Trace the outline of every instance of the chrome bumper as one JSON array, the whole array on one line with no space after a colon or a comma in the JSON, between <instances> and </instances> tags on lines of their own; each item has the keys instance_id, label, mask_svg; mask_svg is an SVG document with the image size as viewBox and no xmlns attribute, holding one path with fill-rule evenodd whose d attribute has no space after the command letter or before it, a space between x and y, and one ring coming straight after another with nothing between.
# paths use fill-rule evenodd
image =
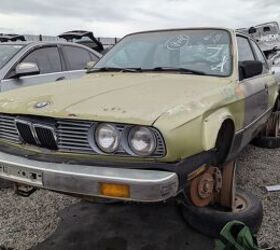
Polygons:
<instances>
[{"instance_id":1,"label":"chrome bumper","mask_svg":"<svg viewBox=\"0 0 280 250\"><path fill-rule=\"evenodd\" d=\"M21 183L46 189L68 193L91 196L98 196L105 197L100 194L100 187L101 183L125 184L129 186L129 197L124 200L129 200L145 202L153 202L162 201L175 196L178 192L179 181L176 173L163 171L114 168L106 167L92 166L50 163L33 160L0 152L0 178L2 178ZM115 199L116 197L110 197Z\"/></svg>"}]
</instances>

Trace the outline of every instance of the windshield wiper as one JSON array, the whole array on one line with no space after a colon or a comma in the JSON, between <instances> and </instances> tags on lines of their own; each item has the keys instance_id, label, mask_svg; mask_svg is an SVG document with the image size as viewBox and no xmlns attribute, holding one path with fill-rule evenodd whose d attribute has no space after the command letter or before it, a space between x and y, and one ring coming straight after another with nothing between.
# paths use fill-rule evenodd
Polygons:
<instances>
[{"instance_id":1,"label":"windshield wiper","mask_svg":"<svg viewBox=\"0 0 280 250\"><path fill-rule=\"evenodd\" d=\"M89 70L89 73L98 72L142 72L142 69L140 68L127 68L111 67L102 67L100 68L91 68L93 69Z\"/></svg>"},{"instance_id":2,"label":"windshield wiper","mask_svg":"<svg viewBox=\"0 0 280 250\"><path fill-rule=\"evenodd\" d=\"M146 70L151 71L169 71L191 74L202 75L206 75L206 73L202 71L185 68L165 67L154 67L156 68L148 69Z\"/></svg>"}]
</instances>

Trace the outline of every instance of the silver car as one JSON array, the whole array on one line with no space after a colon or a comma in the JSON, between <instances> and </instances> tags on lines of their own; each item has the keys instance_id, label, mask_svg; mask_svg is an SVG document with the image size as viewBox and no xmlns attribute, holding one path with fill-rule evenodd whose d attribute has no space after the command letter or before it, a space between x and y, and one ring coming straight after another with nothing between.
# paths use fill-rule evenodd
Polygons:
<instances>
[{"instance_id":1,"label":"silver car","mask_svg":"<svg viewBox=\"0 0 280 250\"><path fill-rule=\"evenodd\" d=\"M23 41L25 42L10 42L0 43L0 91L7 91L15 88L44 83L78 78L84 75L87 63L91 61L95 62L99 60L101 54L85 46L73 43L55 41L57 42L29 42Z\"/></svg>"}]
</instances>

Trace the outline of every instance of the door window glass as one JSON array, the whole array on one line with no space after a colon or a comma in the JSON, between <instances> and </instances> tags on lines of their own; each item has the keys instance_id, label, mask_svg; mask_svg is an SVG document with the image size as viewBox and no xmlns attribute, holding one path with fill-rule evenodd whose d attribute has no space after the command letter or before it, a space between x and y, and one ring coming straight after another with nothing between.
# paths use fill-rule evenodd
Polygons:
<instances>
[{"instance_id":1,"label":"door window glass","mask_svg":"<svg viewBox=\"0 0 280 250\"><path fill-rule=\"evenodd\" d=\"M68 64L69 64L69 70L80 70L85 69L86 66L89 61L93 61L92 60L90 53L86 50L78 47L72 46L64 46L63 49L64 55L66 56ZM97 62L97 57L96 60Z\"/></svg>"},{"instance_id":2,"label":"door window glass","mask_svg":"<svg viewBox=\"0 0 280 250\"><path fill-rule=\"evenodd\" d=\"M57 47L46 47L44 48L36 49L35 51L30 53L29 55L24 58L22 62L35 63L38 65L41 74L48 73L56 72L60 72L61 70L61 64L59 54Z\"/></svg>"},{"instance_id":3,"label":"door window glass","mask_svg":"<svg viewBox=\"0 0 280 250\"><path fill-rule=\"evenodd\" d=\"M252 45L256 55L258 61L262 62L264 69L268 69L268 66L265 58L262 52L256 43L252 41Z\"/></svg>"},{"instance_id":4,"label":"door window glass","mask_svg":"<svg viewBox=\"0 0 280 250\"><path fill-rule=\"evenodd\" d=\"M239 62L251 60L255 60L253 52L249 43L248 39L243 37L237 37L238 52Z\"/></svg>"}]
</instances>

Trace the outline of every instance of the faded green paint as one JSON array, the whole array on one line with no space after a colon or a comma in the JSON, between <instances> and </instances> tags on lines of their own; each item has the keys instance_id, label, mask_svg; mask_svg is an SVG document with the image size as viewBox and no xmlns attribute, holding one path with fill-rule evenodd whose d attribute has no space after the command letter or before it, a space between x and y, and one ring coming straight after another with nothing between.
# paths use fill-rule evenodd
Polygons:
<instances>
[{"instance_id":1,"label":"faded green paint","mask_svg":"<svg viewBox=\"0 0 280 250\"><path fill-rule=\"evenodd\" d=\"M218 132L224 119L231 119L235 126L235 131L241 130L244 126L245 109L244 94L239 86L238 77L236 40L234 32L230 30L233 41L232 51L233 63L233 74L229 77L202 76L173 73L92 73L78 80L60 82L25 88L0 94L0 113L25 114L59 118L134 124L153 126L159 129L165 139L167 150L167 155L160 159L145 159L145 161L162 161L167 162L179 160L203 151L214 148ZM127 156L76 155L64 154L70 157L120 161L143 161L143 158ZM271 77L269 105L273 106L278 93L276 81ZM35 109L34 105L41 101L50 101L50 106L40 109ZM39 148L24 146L28 150L41 152ZM63 153L53 153L59 155Z\"/></svg>"}]
</instances>

